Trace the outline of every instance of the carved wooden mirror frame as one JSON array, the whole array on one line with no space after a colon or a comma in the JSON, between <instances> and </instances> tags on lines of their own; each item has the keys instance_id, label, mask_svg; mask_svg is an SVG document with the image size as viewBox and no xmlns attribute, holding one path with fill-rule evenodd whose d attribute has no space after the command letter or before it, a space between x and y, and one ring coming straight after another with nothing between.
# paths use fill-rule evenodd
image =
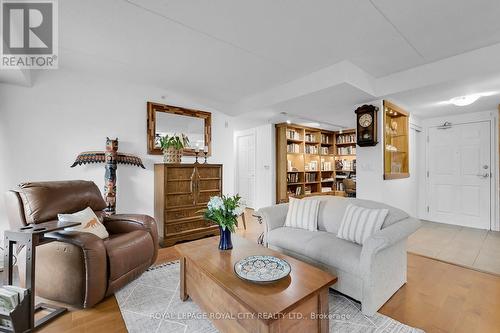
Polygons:
<instances>
[{"instance_id":1,"label":"carved wooden mirror frame","mask_svg":"<svg viewBox=\"0 0 500 333\"><path fill-rule=\"evenodd\" d=\"M211 113L209 112L185 108L176 106L159 104L160 103L148 102L147 105L147 136L148 154L161 155L163 154L161 149L155 146L156 120L156 112L161 112L185 116L200 118L204 120L204 137L205 145L208 146L208 156L211 156ZM194 156L195 152L194 149L184 149L183 156ZM203 147L200 147L201 151L203 151Z\"/></svg>"}]
</instances>

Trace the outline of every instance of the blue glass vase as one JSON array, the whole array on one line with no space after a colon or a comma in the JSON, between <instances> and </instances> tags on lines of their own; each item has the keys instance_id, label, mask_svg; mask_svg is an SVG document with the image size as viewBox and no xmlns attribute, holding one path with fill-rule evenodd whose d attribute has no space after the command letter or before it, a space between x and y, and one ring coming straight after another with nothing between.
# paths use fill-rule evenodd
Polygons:
<instances>
[{"instance_id":1,"label":"blue glass vase","mask_svg":"<svg viewBox=\"0 0 500 333\"><path fill-rule=\"evenodd\" d=\"M229 250L233 248L232 242L231 239L231 233L229 229L225 227L225 231L220 225L219 227L220 235L219 250Z\"/></svg>"}]
</instances>

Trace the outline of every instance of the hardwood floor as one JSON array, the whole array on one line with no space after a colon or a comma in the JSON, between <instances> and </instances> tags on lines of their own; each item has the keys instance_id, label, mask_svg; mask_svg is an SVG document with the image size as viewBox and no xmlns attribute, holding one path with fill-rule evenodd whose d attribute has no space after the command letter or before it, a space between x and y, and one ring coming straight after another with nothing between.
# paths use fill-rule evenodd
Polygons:
<instances>
[{"instance_id":1,"label":"hardwood floor","mask_svg":"<svg viewBox=\"0 0 500 333\"><path fill-rule=\"evenodd\" d=\"M378 311L408 325L423 329L429 333L435 332L472 333L500 333L500 277L475 271L412 254L408 254L408 283L404 286ZM113 296L108 298L92 309L80 310L72 310L57 320L41 329L40 332L126 332L126 328L120 313L116 300ZM240 229L236 232L249 239L254 240L260 235L262 228L247 211L247 231ZM171 247L160 250L157 263L161 263L178 259L179 254Z\"/></svg>"}]
</instances>

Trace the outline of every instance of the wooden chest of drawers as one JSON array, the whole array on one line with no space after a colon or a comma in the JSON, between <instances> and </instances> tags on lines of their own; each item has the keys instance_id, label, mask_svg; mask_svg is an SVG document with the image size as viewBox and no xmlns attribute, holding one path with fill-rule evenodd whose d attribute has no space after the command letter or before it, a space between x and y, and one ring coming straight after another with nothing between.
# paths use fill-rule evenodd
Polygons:
<instances>
[{"instance_id":1,"label":"wooden chest of drawers","mask_svg":"<svg viewBox=\"0 0 500 333\"><path fill-rule=\"evenodd\" d=\"M155 216L159 229L159 234L163 236L163 246L170 246L180 241L191 240L219 233L218 226L204 220L200 211L206 207L211 196L222 196L222 165L218 164L155 164Z\"/></svg>"}]
</instances>

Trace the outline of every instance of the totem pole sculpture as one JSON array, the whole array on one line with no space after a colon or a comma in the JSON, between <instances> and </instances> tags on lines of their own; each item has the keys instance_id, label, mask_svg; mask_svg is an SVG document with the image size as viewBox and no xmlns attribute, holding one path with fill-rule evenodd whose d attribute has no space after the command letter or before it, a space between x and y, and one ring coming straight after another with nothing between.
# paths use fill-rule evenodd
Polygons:
<instances>
[{"instance_id":1,"label":"totem pole sculpture","mask_svg":"<svg viewBox=\"0 0 500 333\"><path fill-rule=\"evenodd\" d=\"M118 153L118 138L114 140L107 138L106 141L106 151L89 151L80 153L71 167L74 167L78 165L93 163L105 163L105 179L104 196L107 206L105 212L109 215L115 214L116 204L116 171L118 163L128 164L145 168L140 157L130 154Z\"/></svg>"}]
</instances>

